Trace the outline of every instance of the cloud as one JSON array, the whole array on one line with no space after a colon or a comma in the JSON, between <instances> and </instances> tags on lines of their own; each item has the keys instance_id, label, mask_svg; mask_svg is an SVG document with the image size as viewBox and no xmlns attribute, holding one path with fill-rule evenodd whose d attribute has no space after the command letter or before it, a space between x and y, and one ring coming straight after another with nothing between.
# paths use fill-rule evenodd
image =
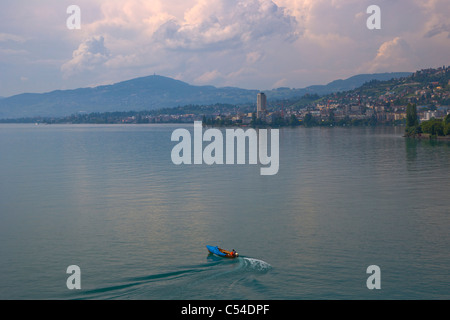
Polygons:
<instances>
[{"instance_id":1,"label":"cloud","mask_svg":"<svg viewBox=\"0 0 450 320\"><path fill-rule=\"evenodd\" d=\"M163 1L152 1L132 0L120 1L112 0L100 3L101 17L90 23L82 24L82 30L87 34L102 34L108 42L108 53L93 51L91 40L85 41L74 51L71 60L65 63L61 69L66 78L74 74L97 70L105 75L105 71L120 70L120 77L144 76L146 72L156 72L170 76L177 76L188 82L205 83L209 80L216 85L229 81L234 84L230 76L244 68L246 64L262 63L270 57L269 51L277 50L276 45L285 43L289 45L302 34L295 18L284 8L277 6L272 0L202 0L170 1L170 5Z\"/></svg>"},{"instance_id":2,"label":"cloud","mask_svg":"<svg viewBox=\"0 0 450 320\"><path fill-rule=\"evenodd\" d=\"M221 50L225 48L234 48L274 36L289 40L298 36L295 17L289 15L272 1L266 0L199 0L197 4L186 12L183 20L172 19L160 26L154 35L155 40L168 49L199 50Z\"/></svg>"},{"instance_id":3,"label":"cloud","mask_svg":"<svg viewBox=\"0 0 450 320\"><path fill-rule=\"evenodd\" d=\"M98 67L103 65L110 57L109 50L105 47L104 42L104 36L94 36L82 42L79 46L73 53L71 60L62 65L61 70L66 78L84 71L91 71Z\"/></svg>"},{"instance_id":4,"label":"cloud","mask_svg":"<svg viewBox=\"0 0 450 320\"><path fill-rule=\"evenodd\" d=\"M358 73L406 70L414 70L419 63L431 59L422 42L416 40L421 33L427 39L433 38L433 46L437 45L436 34L445 34L446 26L445 15L438 12L445 4L445 0L435 0L425 3L414 0L406 7L402 1L383 1L379 3L382 11L382 30L375 32L366 28L367 7L373 3L367 0L197 0L148 1L142 0L99 1L99 16L81 27L86 34L103 35L108 44L108 51L95 54L84 41L62 69L66 78L71 74L88 72L93 77L96 71L103 82L108 77L113 81L156 73L176 77L181 80L198 84L227 85L267 89L274 86L302 87L312 84L321 84ZM446 46L439 44L440 51Z\"/></svg>"},{"instance_id":5,"label":"cloud","mask_svg":"<svg viewBox=\"0 0 450 320\"><path fill-rule=\"evenodd\" d=\"M423 25L425 30L424 37L432 37L436 35L441 33L450 32L450 26L448 23L448 18L450 11L450 2L447 0L435 0L421 1L417 0L421 10L426 19L423 20Z\"/></svg>"},{"instance_id":6,"label":"cloud","mask_svg":"<svg viewBox=\"0 0 450 320\"><path fill-rule=\"evenodd\" d=\"M26 37L14 34L6 33L0 33L0 42L5 42L10 41L19 43L23 43L28 40L27 39Z\"/></svg>"},{"instance_id":7,"label":"cloud","mask_svg":"<svg viewBox=\"0 0 450 320\"><path fill-rule=\"evenodd\" d=\"M8 55L12 56L27 55L29 54L29 52L25 50L21 49L17 50L13 49L4 49L0 48L0 55Z\"/></svg>"},{"instance_id":8,"label":"cloud","mask_svg":"<svg viewBox=\"0 0 450 320\"><path fill-rule=\"evenodd\" d=\"M426 31L425 37L429 38L433 37L442 33L446 33L448 34L447 37L450 38L450 24L447 24L443 23L432 27L427 33Z\"/></svg>"},{"instance_id":9,"label":"cloud","mask_svg":"<svg viewBox=\"0 0 450 320\"><path fill-rule=\"evenodd\" d=\"M194 80L195 83L200 84L209 84L213 82L217 79L222 77L222 74L217 70L213 70L204 73Z\"/></svg>"},{"instance_id":10,"label":"cloud","mask_svg":"<svg viewBox=\"0 0 450 320\"><path fill-rule=\"evenodd\" d=\"M384 42L379 48L377 52L376 56L369 64L368 68L369 72L382 72L405 71L415 71L414 67L417 62L417 58L413 51L406 41L399 37L397 37L389 41Z\"/></svg>"},{"instance_id":11,"label":"cloud","mask_svg":"<svg viewBox=\"0 0 450 320\"><path fill-rule=\"evenodd\" d=\"M272 86L274 88L278 88L287 86L287 80L288 79L284 78L282 79L281 79L275 82Z\"/></svg>"},{"instance_id":12,"label":"cloud","mask_svg":"<svg viewBox=\"0 0 450 320\"><path fill-rule=\"evenodd\" d=\"M263 57L263 52L253 51L246 54L246 62L251 65L256 63L260 61Z\"/></svg>"}]
</instances>

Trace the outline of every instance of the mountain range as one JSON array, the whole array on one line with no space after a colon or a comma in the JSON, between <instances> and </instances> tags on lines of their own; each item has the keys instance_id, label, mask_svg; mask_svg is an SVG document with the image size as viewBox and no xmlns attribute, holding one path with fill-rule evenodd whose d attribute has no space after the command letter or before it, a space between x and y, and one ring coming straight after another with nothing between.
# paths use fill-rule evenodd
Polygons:
<instances>
[{"instance_id":1,"label":"mountain range","mask_svg":"<svg viewBox=\"0 0 450 320\"><path fill-rule=\"evenodd\" d=\"M34 117L60 117L78 113L151 110L181 106L193 104L198 105L205 105L218 103L237 104L255 103L258 90L251 90L234 87L194 86L179 80L157 75L153 75L129 80L110 85L106 85L89 88L83 88L71 90L58 90L46 93L25 93L0 99L0 119L10 119ZM336 80L325 85L315 85L300 89L280 88L265 91L268 100L278 100L304 96L306 94L315 94L322 95L342 91L352 90L371 80L386 80L405 77L412 74L405 72L393 73L363 74L354 76L344 80Z\"/></svg>"}]
</instances>

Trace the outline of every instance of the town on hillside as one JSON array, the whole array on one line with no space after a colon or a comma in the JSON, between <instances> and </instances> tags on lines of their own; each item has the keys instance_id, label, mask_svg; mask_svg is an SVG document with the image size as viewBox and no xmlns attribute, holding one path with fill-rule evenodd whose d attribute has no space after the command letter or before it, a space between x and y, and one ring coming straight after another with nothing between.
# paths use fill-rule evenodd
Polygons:
<instances>
[{"instance_id":1,"label":"town on hillside","mask_svg":"<svg viewBox=\"0 0 450 320\"><path fill-rule=\"evenodd\" d=\"M425 121L433 119L443 119L450 111L450 66L419 70L406 77L393 79L385 81L374 80L367 82L358 88L349 91L337 92L321 96L314 94L307 94L301 97L281 100L272 100L262 92L255 96L255 102L238 105L224 104L202 105L190 105L147 111L138 111L93 113L85 114L81 113L61 118L42 118L16 119L15 122L61 123L93 123L97 124L106 123L191 123L202 120L205 125L218 126L290 126L302 125L307 126L341 126L364 125L406 125L407 109L408 104L414 104L417 108L418 121Z\"/></svg>"},{"instance_id":2,"label":"town on hillside","mask_svg":"<svg viewBox=\"0 0 450 320\"><path fill-rule=\"evenodd\" d=\"M263 93L258 94L256 110L248 113L240 113L226 112L219 114L212 114L212 119L206 119L207 123L218 124L240 123L249 125L255 123L262 123L279 125L286 124L324 125L399 124L405 124L408 104L416 104L419 121L426 121L432 119L443 119L450 111L450 67L444 67L434 69L426 69L415 72L409 77L384 81L371 81L356 89L344 92L338 92L321 97L314 95L307 95L297 100L292 100L269 102ZM264 97L261 101L260 95Z\"/></svg>"}]
</instances>

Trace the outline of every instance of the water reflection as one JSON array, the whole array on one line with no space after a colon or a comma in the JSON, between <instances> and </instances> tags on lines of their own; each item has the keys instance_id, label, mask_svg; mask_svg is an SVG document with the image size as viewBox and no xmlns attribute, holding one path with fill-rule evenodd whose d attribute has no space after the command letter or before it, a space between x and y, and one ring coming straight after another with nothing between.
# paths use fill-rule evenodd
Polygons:
<instances>
[{"instance_id":1,"label":"water reflection","mask_svg":"<svg viewBox=\"0 0 450 320\"><path fill-rule=\"evenodd\" d=\"M408 165L412 162L416 161L417 157L417 146L419 142L417 139L407 138L405 138L406 155L407 165Z\"/></svg>"}]
</instances>

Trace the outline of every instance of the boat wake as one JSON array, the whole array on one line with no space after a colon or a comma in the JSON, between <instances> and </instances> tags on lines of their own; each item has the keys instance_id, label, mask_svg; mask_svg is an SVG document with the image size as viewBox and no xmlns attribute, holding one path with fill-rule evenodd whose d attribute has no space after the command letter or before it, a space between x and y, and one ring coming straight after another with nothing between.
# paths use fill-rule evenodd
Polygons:
<instances>
[{"instance_id":1,"label":"boat wake","mask_svg":"<svg viewBox=\"0 0 450 320\"><path fill-rule=\"evenodd\" d=\"M242 256L235 259L230 259L215 257L208 257L207 262L196 265L179 266L171 271L118 279L106 286L84 290L74 299L182 299L239 299L241 292L248 292L261 287L260 277L272 269L270 264L262 260Z\"/></svg>"},{"instance_id":2,"label":"boat wake","mask_svg":"<svg viewBox=\"0 0 450 320\"><path fill-rule=\"evenodd\" d=\"M262 260L256 259L254 258L242 257L240 261L242 264L242 268L245 270L252 270L260 272L265 272L269 271L272 267L270 264Z\"/></svg>"}]
</instances>

